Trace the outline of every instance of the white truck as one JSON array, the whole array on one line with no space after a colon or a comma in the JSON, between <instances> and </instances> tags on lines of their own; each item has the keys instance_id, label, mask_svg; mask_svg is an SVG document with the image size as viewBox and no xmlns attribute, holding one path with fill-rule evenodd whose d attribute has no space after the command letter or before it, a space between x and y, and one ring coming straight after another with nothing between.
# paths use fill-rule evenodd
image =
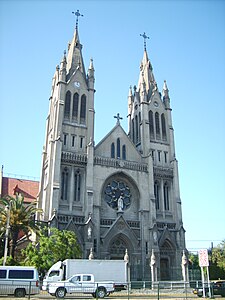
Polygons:
<instances>
[{"instance_id":1,"label":"white truck","mask_svg":"<svg viewBox=\"0 0 225 300\"><path fill-rule=\"evenodd\" d=\"M114 283L109 281L97 282L94 279L94 275L92 274L75 274L67 280L63 281L53 282L48 285L47 290L49 294L58 298L63 298L68 294L80 293L87 294L91 294L93 297L98 298L103 298L107 295L113 292L114 292Z\"/></svg>"},{"instance_id":2,"label":"white truck","mask_svg":"<svg viewBox=\"0 0 225 300\"><path fill-rule=\"evenodd\" d=\"M115 290L119 291L127 288L127 284L130 280L129 273L129 265L127 261L121 260L104 260L94 259L90 260L86 259L66 259L66 260L55 263L48 271L43 281L42 290L47 290L48 284L62 280L66 280L75 274L81 273L80 274L84 273L93 274L96 281L103 281L101 280L113 281L115 284Z\"/></svg>"}]
</instances>

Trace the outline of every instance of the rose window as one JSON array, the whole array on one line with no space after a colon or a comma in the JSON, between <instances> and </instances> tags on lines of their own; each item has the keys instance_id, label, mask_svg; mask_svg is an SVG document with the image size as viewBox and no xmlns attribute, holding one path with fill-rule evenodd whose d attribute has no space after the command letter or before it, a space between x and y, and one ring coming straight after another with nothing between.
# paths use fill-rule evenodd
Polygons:
<instances>
[{"instance_id":1,"label":"rose window","mask_svg":"<svg viewBox=\"0 0 225 300\"><path fill-rule=\"evenodd\" d=\"M121 181L116 181L114 180L106 186L105 191L105 196L104 198L107 204L114 209L119 211L123 211L129 207L131 203L131 196L130 189L125 183Z\"/></svg>"}]
</instances>

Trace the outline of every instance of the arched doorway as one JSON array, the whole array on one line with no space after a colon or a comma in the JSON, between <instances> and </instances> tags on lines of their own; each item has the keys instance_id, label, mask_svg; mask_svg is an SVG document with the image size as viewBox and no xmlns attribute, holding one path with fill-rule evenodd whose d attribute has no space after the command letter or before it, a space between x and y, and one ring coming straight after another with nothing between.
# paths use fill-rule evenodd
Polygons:
<instances>
[{"instance_id":1,"label":"arched doorway","mask_svg":"<svg viewBox=\"0 0 225 300\"><path fill-rule=\"evenodd\" d=\"M165 281L167 281L172 280L173 276L173 270L175 255L175 250L172 244L169 240L165 240L163 244L160 248L160 280Z\"/></svg>"}]
</instances>

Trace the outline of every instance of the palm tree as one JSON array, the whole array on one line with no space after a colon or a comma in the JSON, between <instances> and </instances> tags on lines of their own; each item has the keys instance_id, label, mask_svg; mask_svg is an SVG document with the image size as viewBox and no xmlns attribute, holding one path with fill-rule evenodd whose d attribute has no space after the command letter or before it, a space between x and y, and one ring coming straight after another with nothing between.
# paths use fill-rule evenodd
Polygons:
<instances>
[{"instance_id":1,"label":"palm tree","mask_svg":"<svg viewBox=\"0 0 225 300\"><path fill-rule=\"evenodd\" d=\"M9 223L10 227L9 231L10 249L10 254L14 259L16 244L20 233L22 233L28 237L28 234L32 232L38 233L39 227L35 221L35 213L43 211L35 207L37 202L33 202L25 206L23 195L17 193L15 198L10 196L6 196L0 200L0 232L4 232L6 229L8 211L11 213L10 214L10 221ZM7 205L10 208L7 212L6 209Z\"/></svg>"}]
</instances>

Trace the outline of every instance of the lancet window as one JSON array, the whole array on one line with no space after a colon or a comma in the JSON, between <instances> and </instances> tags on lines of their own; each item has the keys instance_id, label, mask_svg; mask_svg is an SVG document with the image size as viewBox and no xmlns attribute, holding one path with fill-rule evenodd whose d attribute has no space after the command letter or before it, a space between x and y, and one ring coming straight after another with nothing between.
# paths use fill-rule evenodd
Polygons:
<instances>
[{"instance_id":1,"label":"lancet window","mask_svg":"<svg viewBox=\"0 0 225 300\"><path fill-rule=\"evenodd\" d=\"M153 139L154 139L154 127L153 112L151 111L149 111L149 128L150 138Z\"/></svg>"},{"instance_id":2,"label":"lancet window","mask_svg":"<svg viewBox=\"0 0 225 300\"><path fill-rule=\"evenodd\" d=\"M159 210L160 208L160 185L158 181L155 181L154 185L154 189L155 201L156 210Z\"/></svg>"},{"instance_id":3,"label":"lancet window","mask_svg":"<svg viewBox=\"0 0 225 300\"><path fill-rule=\"evenodd\" d=\"M111 158L115 158L115 145L113 142L111 145Z\"/></svg>"},{"instance_id":4,"label":"lancet window","mask_svg":"<svg viewBox=\"0 0 225 300\"><path fill-rule=\"evenodd\" d=\"M117 158L120 158L121 154L120 153L120 138L117 138Z\"/></svg>"},{"instance_id":5,"label":"lancet window","mask_svg":"<svg viewBox=\"0 0 225 300\"><path fill-rule=\"evenodd\" d=\"M64 116L64 117L69 119L70 118L70 114L71 100L71 93L72 92L68 91L66 93L65 103Z\"/></svg>"},{"instance_id":6,"label":"lancet window","mask_svg":"<svg viewBox=\"0 0 225 300\"><path fill-rule=\"evenodd\" d=\"M86 95L83 94L81 97L81 102L80 117L80 122L84 124L85 124L86 120Z\"/></svg>"},{"instance_id":7,"label":"lancet window","mask_svg":"<svg viewBox=\"0 0 225 300\"><path fill-rule=\"evenodd\" d=\"M77 93L76 92L73 96L73 104L72 117L73 121L77 121L78 115L79 98L79 94Z\"/></svg>"},{"instance_id":8,"label":"lancet window","mask_svg":"<svg viewBox=\"0 0 225 300\"><path fill-rule=\"evenodd\" d=\"M160 139L160 125L159 114L157 111L155 114L155 120L156 134L156 139Z\"/></svg>"},{"instance_id":9,"label":"lancet window","mask_svg":"<svg viewBox=\"0 0 225 300\"><path fill-rule=\"evenodd\" d=\"M67 200L68 198L68 178L69 176L67 167L66 169L65 167L61 175L61 199L63 200Z\"/></svg>"},{"instance_id":10,"label":"lancet window","mask_svg":"<svg viewBox=\"0 0 225 300\"><path fill-rule=\"evenodd\" d=\"M122 159L125 160L126 160L126 145L123 145L122 148Z\"/></svg>"},{"instance_id":11,"label":"lancet window","mask_svg":"<svg viewBox=\"0 0 225 300\"><path fill-rule=\"evenodd\" d=\"M164 203L164 209L168 211L170 209L169 204L169 186L167 182L166 182L163 187Z\"/></svg>"},{"instance_id":12,"label":"lancet window","mask_svg":"<svg viewBox=\"0 0 225 300\"><path fill-rule=\"evenodd\" d=\"M78 169L75 174L74 190L74 201L80 201L81 189L81 177L80 170Z\"/></svg>"},{"instance_id":13,"label":"lancet window","mask_svg":"<svg viewBox=\"0 0 225 300\"><path fill-rule=\"evenodd\" d=\"M162 138L163 140L167 140L166 130L165 115L163 114L161 115L161 119L162 133Z\"/></svg>"}]
</instances>

